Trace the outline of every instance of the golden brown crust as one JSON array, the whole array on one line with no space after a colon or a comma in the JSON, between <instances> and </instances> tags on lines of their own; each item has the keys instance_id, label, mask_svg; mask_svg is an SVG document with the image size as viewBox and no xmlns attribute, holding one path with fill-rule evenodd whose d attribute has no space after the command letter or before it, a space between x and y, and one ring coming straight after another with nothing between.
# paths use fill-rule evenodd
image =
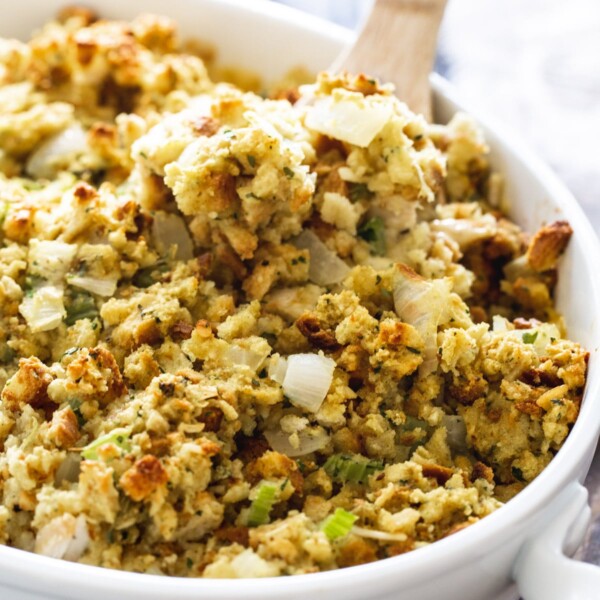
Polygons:
<instances>
[{"instance_id":1,"label":"golden brown crust","mask_svg":"<svg viewBox=\"0 0 600 600\"><path fill-rule=\"evenodd\" d=\"M377 560L377 553L375 543L366 539L353 536L342 545L338 551L337 561L340 567L349 567L368 563Z\"/></svg>"},{"instance_id":2,"label":"golden brown crust","mask_svg":"<svg viewBox=\"0 0 600 600\"><path fill-rule=\"evenodd\" d=\"M557 260L564 251L571 237L573 231L568 222L564 221L557 221L544 226L538 230L531 241L527 250L527 260L530 267L537 272L547 271L556 267Z\"/></svg>"},{"instance_id":3,"label":"golden brown crust","mask_svg":"<svg viewBox=\"0 0 600 600\"><path fill-rule=\"evenodd\" d=\"M477 479L482 478L489 482L489 483L493 483L494 479L494 473L492 468L479 461L474 464L471 474L471 481L475 482Z\"/></svg>"},{"instance_id":4,"label":"golden brown crust","mask_svg":"<svg viewBox=\"0 0 600 600\"><path fill-rule=\"evenodd\" d=\"M37 357L19 359L19 367L16 373L7 383L2 392L2 402L12 411L18 411L27 403L35 409L43 409L46 419L50 418L58 406L48 398L48 387L53 379L51 372Z\"/></svg>"},{"instance_id":5,"label":"golden brown crust","mask_svg":"<svg viewBox=\"0 0 600 600\"><path fill-rule=\"evenodd\" d=\"M65 448L74 447L80 436L79 426L77 417L71 408L67 408L54 413L50 430L50 434L54 439L58 447Z\"/></svg>"},{"instance_id":6,"label":"golden brown crust","mask_svg":"<svg viewBox=\"0 0 600 600\"><path fill-rule=\"evenodd\" d=\"M168 479L167 473L159 459L152 455L146 455L135 462L133 466L123 473L119 480L119 485L124 492L133 500L138 502L146 499L157 489L167 483Z\"/></svg>"},{"instance_id":7,"label":"golden brown crust","mask_svg":"<svg viewBox=\"0 0 600 600\"><path fill-rule=\"evenodd\" d=\"M432 463L426 463L422 465L422 471L424 477L432 477L437 481L439 485L444 485L450 478L454 473L453 469L436 464Z\"/></svg>"},{"instance_id":8,"label":"golden brown crust","mask_svg":"<svg viewBox=\"0 0 600 600\"><path fill-rule=\"evenodd\" d=\"M249 480L256 482L262 479L277 478L284 477L288 478L298 494L302 494L303 485L304 479L300 471L296 462L285 455L274 451L267 451L261 456L250 463L246 468L246 474Z\"/></svg>"},{"instance_id":9,"label":"golden brown crust","mask_svg":"<svg viewBox=\"0 0 600 600\"><path fill-rule=\"evenodd\" d=\"M94 396L102 405L106 405L125 394L127 390L120 370L114 357L110 351L100 346L94 348L82 349L75 358L68 364L67 371L70 379L74 382L80 382L87 379L95 390Z\"/></svg>"}]
</instances>

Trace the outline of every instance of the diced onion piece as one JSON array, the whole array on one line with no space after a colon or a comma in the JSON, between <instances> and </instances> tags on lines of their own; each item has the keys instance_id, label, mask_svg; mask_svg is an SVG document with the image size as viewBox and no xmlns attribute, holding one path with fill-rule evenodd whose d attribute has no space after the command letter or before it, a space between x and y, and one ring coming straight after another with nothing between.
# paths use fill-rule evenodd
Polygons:
<instances>
[{"instance_id":1,"label":"diced onion piece","mask_svg":"<svg viewBox=\"0 0 600 600\"><path fill-rule=\"evenodd\" d=\"M545 353L548 345L554 341L561 338L560 332L555 324L547 323L542 323L534 328L525 330L515 330L516 334L520 335L524 343L532 344L536 352L539 356L543 356Z\"/></svg>"},{"instance_id":2,"label":"diced onion piece","mask_svg":"<svg viewBox=\"0 0 600 600\"><path fill-rule=\"evenodd\" d=\"M117 285L117 279L71 276L67 276L67 283L73 286L103 297L110 297L114 295Z\"/></svg>"},{"instance_id":3,"label":"diced onion piece","mask_svg":"<svg viewBox=\"0 0 600 600\"><path fill-rule=\"evenodd\" d=\"M271 357L269 364L268 373L268 377L274 381L282 385L284 381L288 366L287 360L279 355L277 353Z\"/></svg>"},{"instance_id":4,"label":"diced onion piece","mask_svg":"<svg viewBox=\"0 0 600 600\"><path fill-rule=\"evenodd\" d=\"M265 309L269 312L273 312L290 320L296 321L303 313L314 309L320 296L324 293L324 290L315 284L310 283L306 285L287 288L279 288L269 293L266 299Z\"/></svg>"},{"instance_id":5,"label":"diced onion piece","mask_svg":"<svg viewBox=\"0 0 600 600\"><path fill-rule=\"evenodd\" d=\"M248 526L254 527L268 523L271 510L277 500L279 489L277 485L273 483L265 481L260 484L255 498L252 502L248 515Z\"/></svg>"},{"instance_id":6,"label":"diced onion piece","mask_svg":"<svg viewBox=\"0 0 600 600\"><path fill-rule=\"evenodd\" d=\"M506 319L497 315L493 317L493 333L500 334L504 334L523 341L526 344L531 344L538 355L541 356L545 353L547 346L557 339L561 339L561 335L557 326L551 323L541 323L535 327L526 329L514 329L511 323Z\"/></svg>"},{"instance_id":7,"label":"diced onion piece","mask_svg":"<svg viewBox=\"0 0 600 600\"><path fill-rule=\"evenodd\" d=\"M81 452L82 457L87 460L99 460L98 451L100 447L109 444L114 444L120 449L126 451L130 449L129 437L131 434L131 428L117 428L101 436L83 448Z\"/></svg>"},{"instance_id":8,"label":"diced onion piece","mask_svg":"<svg viewBox=\"0 0 600 600\"><path fill-rule=\"evenodd\" d=\"M406 533L391 533L355 526L351 530L353 534L361 537L383 541L399 541L401 542L406 541L407 537Z\"/></svg>"},{"instance_id":9,"label":"diced onion piece","mask_svg":"<svg viewBox=\"0 0 600 600\"><path fill-rule=\"evenodd\" d=\"M430 228L434 231L444 233L458 244L461 250L464 250L474 243L490 237L494 234L495 230L494 223L484 217L477 219L458 219L450 218L433 220L430 224Z\"/></svg>"},{"instance_id":10,"label":"diced onion piece","mask_svg":"<svg viewBox=\"0 0 600 600\"><path fill-rule=\"evenodd\" d=\"M506 264L503 270L505 276L508 281L513 282L519 277L531 272L527 259L527 255L523 254L522 256L518 257Z\"/></svg>"},{"instance_id":11,"label":"diced onion piece","mask_svg":"<svg viewBox=\"0 0 600 600\"><path fill-rule=\"evenodd\" d=\"M310 230L305 230L292 242L296 247L308 250L310 255L309 270L309 279L318 285L325 286L341 282L348 274L350 269L344 261L332 251Z\"/></svg>"},{"instance_id":12,"label":"diced onion piece","mask_svg":"<svg viewBox=\"0 0 600 600\"><path fill-rule=\"evenodd\" d=\"M356 96L344 98L327 97L317 98L312 106L308 108L305 122L307 127L330 137L361 147L367 147L390 119L393 111L391 105L375 102L357 94Z\"/></svg>"},{"instance_id":13,"label":"diced onion piece","mask_svg":"<svg viewBox=\"0 0 600 600\"><path fill-rule=\"evenodd\" d=\"M51 557L73 561L77 561L83 554L87 548L90 540L87 528L86 519L82 514L76 517L70 514L64 514L53 519L38 531L35 542L34 552Z\"/></svg>"},{"instance_id":14,"label":"diced onion piece","mask_svg":"<svg viewBox=\"0 0 600 600\"><path fill-rule=\"evenodd\" d=\"M72 482L72 483L77 482L80 474L81 456L75 452L69 452L56 471L54 481L56 486L60 486L63 481Z\"/></svg>"},{"instance_id":15,"label":"diced onion piece","mask_svg":"<svg viewBox=\"0 0 600 600\"><path fill-rule=\"evenodd\" d=\"M86 133L81 126L78 124L67 128L48 138L39 145L29 157L26 166L26 173L33 177L51 179L56 175L57 170L68 165L68 162L80 154L84 153L88 148Z\"/></svg>"},{"instance_id":16,"label":"diced onion piece","mask_svg":"<svg viewBox=\"0 0 600 600\"><path fill-rule=\"evenodd\" d=\"M64 560L72 561L76 561L83 555L89 544L90 540L85 517L80 514L76 521L75 532L63 557Z\"/></svg>"},{"instance_id":17,"label":"diced onion piece","mask_svg":"<svg viewBox=\"0 0 600 600\"><path fill-rule=\"evenodd\" d=\"M279 571L273 562L266 561L249 548L247 548L231 560L230 565L230 573L226 577L241 578L273 577L279 575ZM205 576L210 576L210 569L212 565L209 565L205 572ZM222 570L219 574L221 577Z\"/></svg>"},{"instance_id":18,"label":"diced onion piece","mask_svg":"<svg viewBox=\"0 0 600 600\"><path fill-rule=\"evenodd\" d=\"M291 403L310 412L318 411L330 388L336 363L330 358L315 354L297 354L288 356L286 373L282 385L284 394L290 399Z\"/></svg>"},{"instance_id":19,"label":"diced onion piece","mask_svg":"<svg viewBox=\"0 0 600 600\"><path fill-rule=\"evenodd\" d=\"M393 282L393 298L396 312L401 319L415 328L424 340L424 360L420 368L420 376L425 376L435 371L438 365L437 344L437 328L448 300L451 284L447 279L441 279L427 281L405 265L398 263Z\"/></svg>"},{"instance_id":20,"label":"diced onion piece","mask_svg":"<svg viewBox=\"0 0 600 600\"><path fill-rule=\"evenodd\" d=\"M245 365L254 371L257 371L262 365L266 359L269 353L269 349L262 353L256 352L240 346L236 344L232 344L229 349L228 353L228 357L231 362L236 365Z\"/></svg>"},{"instance_id":21,"label":"diced onion piece","mask_svg":"<svg viewBox=\"0 0 600 600\"><path fill-rule=\"evenodd\" d=\"M75 256L77 249L77 245L56 241L31 239L29 244L28 263L28 270L29 274L43 278L48 281L56 283L61 282L63 278L68 271Z\"/></svg>"},{"instance_id":22,"label":"diced onion piece","mask_svg":"<svg viewBox=\"0 0 600 600\"><path fill-rule=\"evenodd\" d=\"M332 541L344 537L349 534L358 516L343 509L338 507L333 514L327 517L321 526L321 529L330 541Z\"/></svg>"},{"instance_id":23,"label":"diced onion piece","mask_svg":"<svg viewBox=\"0 0 600 600\"><path fill-rule=\"evenodd\" d=\"M176 246L177 250L176 249L175 260L189 260L193 258L194 246L186 225L182 217L176 214L169 213L162 211L157 211L153 218L152 231L153 239L159 253L163 254L167 253L172 246Z\"/></svg>"},{"instance_id":24,"label":"diced onion piece","mask_svg":"<svg viewBox=\"0 0 600 600\"><path fill-rule=\"evenodd\" d=\"M24 297L19 307L19 311L26 321L32 332L48 331L54 329L60 325L66 315L65 308L63 302L63 292L62 288L51 285L40 287L35 291L31 297Z\"/></svg>"},{"instance_id":25,"label":"diced onion piece","mask_svg":"<svg viewBox=\"0 0 600 600\"><path fill-rule=\"evenodd\" d=\"M492 331L495 333L501 333L506 332L512 330L510 323L507 319L499 315L494 315L492 318Z\"/></svg>"},{"instance_id":26,"label":"diced onion piece","mask_svg":"<svg viewBox=\"0 0 600 600\"><path fill-rule=\"evenodd\" d=\"M297 446L290 442L290 434L285 432L280 429L268 430L264 430L264 435L272 449L293 458L301 456L323 449L329 442L330 438L326 431L321 427L315 427L313 428L307 428L295 434L291 434L297 436Z\"/></svg>"},{"instance_id":27,"label":"diced onion piece","mask_svg":"<svg viewBox=\"0 0 600 600\"><path fill-rule=\"evenodd\" d=\"M463 417L459 415L443 415L442 422L447 431L447 442L450 449L456 452L464 452L467 450L466 437L467 433L465 423Z\"/></svg>"}]
</instances>

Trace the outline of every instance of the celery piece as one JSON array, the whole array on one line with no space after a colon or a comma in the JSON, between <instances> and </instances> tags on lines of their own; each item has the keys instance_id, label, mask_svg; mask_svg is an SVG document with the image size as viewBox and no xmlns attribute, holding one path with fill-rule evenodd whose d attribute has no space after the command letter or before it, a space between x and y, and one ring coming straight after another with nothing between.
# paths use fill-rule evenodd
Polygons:
<instances>
[{"instance_id":1,"label":"celery piece","mask_svg":"<svg viewBox=\"0 0 600 600\"><path fill-rule=\"evenodd\" d=\"M149 287L158 281L161 274L166 272L170 269L165 259L160 259L154 264L138 270L132 278L132 282L136 287L143 288Z\"/></svg>"},{"instance_id":2,"label":"celery piece","mask_svg":"<svg viewBox=\"0 0 600 600\"><path fill-rule=\"evenodd\" d=\"M330 541L332 541L346 536L351 530L355 522L358 518L357 516L341 508L336 508L335 512L327 517L320 527Z\"/></svg>"},{"instance_id":3,"label":"celery piece","mask_svg":"<svg viewBox=\"0 0 600 600\"><path fill-rule=\"evenodd\" d=\"M87 460L98 460L98 449L102 446L109 444L113 444L124 451L128 451L131 449L129 437L132 431L128 428L117 428L98 438L86 446L81 451L82 457Z\"/></svg>"},{"instance_id":4,"label":"celery piece","mask_svg":"<svg viewBox=\"0 0 600 600\"><path fill-rule=\"evenodd\" d=\"M252 527L265 524L269 522L269 517L273 504L276 502L279 490L276 484L269 482L263 482L259 487L256 498L252 502L248 517L248 525Z\"/></svg>"},{"instance_id":5,"label":"celery piece","mask_svg":"<svg viewBox=\"0 0 600 600\"><path fill-rule=\"evenodd\" d=\"M383 465L382 461L376 460L371 460L361 455L349 455L337 454L329 457L323 467L327 474L339 482L366 483L372 474L383 469Z\"/></svg>"},{"instance_id":6,"label":"celery piece","mask_svg":"<svg viewBox=\"0 0 600 600\"><path fill-rule=\"evenodd\" d=\"M68 326L72 325L78 320L86 318L93 319L98 317L99 315L93 296L87 292L80 291L74 292L70 295L71 299L66 309L67 315L65 321Z\"/></svg>"}]
</instances>

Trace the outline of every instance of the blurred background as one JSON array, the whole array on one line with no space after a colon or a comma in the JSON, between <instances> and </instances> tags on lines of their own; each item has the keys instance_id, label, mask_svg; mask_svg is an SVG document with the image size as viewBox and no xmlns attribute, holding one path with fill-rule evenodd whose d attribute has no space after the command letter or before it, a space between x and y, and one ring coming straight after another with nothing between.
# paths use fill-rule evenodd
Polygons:
<instances>
[{"instance_id":1,"label":"blurred background","mask_svg":"<svg viewBox=\"0 0 600 600\"><path fill-rule=\"evenodd\" d=\"M439 55L435 69L456 85L466 103L514 130L550 164L575 195L594 225L596 232L600 234L600 0L449 0L440 35ZM356 31L370 10L372 0L275 0L331 20Z\"/></svg>"},{"instance_id":2,"label":"blurred background","mask_svg":"<svg viewBox=\"0 0 600 600\"><path fill-rule=\"evenodd\" d=\"M514 131L550 165L571 190L588 216L596 232L600 234L600 0L449 0L441 29L436 70L454 83L467 105L491 117L504 128ZM315 14L357 31L369 11L373 0L274 0ZM585 485L590 491L593 519L584 544L577 553L578 558L600 565L600 451L597 452Z\"/></svg>"}]
</instances>

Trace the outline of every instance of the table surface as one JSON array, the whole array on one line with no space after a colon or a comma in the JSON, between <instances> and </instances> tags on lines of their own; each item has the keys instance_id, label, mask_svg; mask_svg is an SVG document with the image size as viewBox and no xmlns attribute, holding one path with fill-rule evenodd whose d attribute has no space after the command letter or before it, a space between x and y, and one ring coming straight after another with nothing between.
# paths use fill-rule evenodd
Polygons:
<instances>
[{"instance_id":1,"label":"table surface","mask_svg":"<svg viewBox=\"0 0 600 600\"><path fill-rule=\"evenodd\" d=\"M478 107L518 132L554 169L575 195L596 230L600 233L600 154L596 147L600 132L600 18L600 2L595 0L497 0L456 0L448 3L441 31L436 69L453 82L468 105ZM330 19L354 29L369 11L372 0L277 0ZM596 452L586 483L590 496L593 518L584 543L575 556L583 560L600 566L600 451Z\"/></svg>"}]
</instances>

